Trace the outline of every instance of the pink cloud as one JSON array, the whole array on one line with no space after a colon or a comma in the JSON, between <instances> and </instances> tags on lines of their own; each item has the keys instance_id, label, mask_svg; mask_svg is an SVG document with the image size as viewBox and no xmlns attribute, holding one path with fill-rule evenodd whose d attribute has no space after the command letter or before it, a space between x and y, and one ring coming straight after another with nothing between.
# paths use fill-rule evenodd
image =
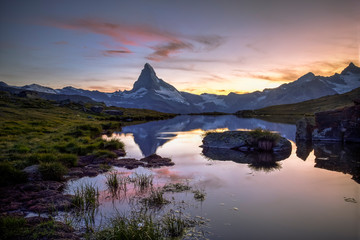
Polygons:
<instances>
[{"instance_id":1,"label":"pink cloud","mask_svg":"<svg viewBox=\"0 0 360 240\"><path fill-rule=\"evenodd\" d=\"M150 54L147 58L147 59L157 61L159 61L165 58L169 57L170 54L176 53L182 50L188 49L191 50L193 49L193 45L191 43L187 43L180 41L176 41L178 42L170 42L152 47L155 51L154 53Z\"/></svg>"},{"instance_id":2,"label":"pink cloud","mask_svg":"<svg viewBox=\"0 0 360 240\"><path fill-rule=\"evenodd\" d=\"M177 37L169 33L155 28L150 26L144 25L133 25L105 22L100 20L90 19L79 19L73 20L66 22L50 21L50 25L60 28L67 29L90 32L100 34L111 37L114 41L126 45L130 45L137 46L141 44L141 43L161 41L177 40Z\"/></svg>"},{"instance_id":3,"label":"pink cloud","mask_svg":"<svg viewBox=\"0 0 360 240\"><path fill-rule=\"evenodd\" d=\"M103 52L105 56L116 54L131 53L131 51L122 49L123 46L142 46L149 47L155 51L146 58L155 61L160 61L167 58L173 54L185 51L209 51L216 48L222 44L224 39L221 37L216 35L202 36L188 36L171 32L165 31L149 25L135 25L120 23L113 23L91 18L76 19L68 21L59 21L53 20L47 21L46 25L48 25L63 29L68 29L77 31L81 31L99 34L110 37L114 42L122 45L122 47L117 47ZM101 43L104 45L111 45L108 43Z\"/></svg>"}]
</instances>

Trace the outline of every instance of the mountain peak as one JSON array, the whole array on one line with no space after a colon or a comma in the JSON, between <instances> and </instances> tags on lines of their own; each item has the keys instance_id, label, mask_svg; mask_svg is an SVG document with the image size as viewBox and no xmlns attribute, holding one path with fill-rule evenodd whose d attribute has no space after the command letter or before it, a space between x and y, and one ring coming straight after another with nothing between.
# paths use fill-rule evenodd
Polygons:
<instances>
[{"instance_id":1,"label":"mountain peak","mask_svg":"<svg viewBox=\"0 0 360 240\"><path fill-rule=\"evenodd\" d=\"M133 88L131 91L136 91L141 88L150 89L159 89L160 79L157 77L155 72L152 66L148 63L146 63L143 68L139 77L137 81L134 83Z\"/></svg>"},{"instance_id":2,"label":"mountain peak","mask_svg":"<svg viewBox=\"0 0 360 240\"><path fill-rule=\"evenodd\" d=\"M149 63L145 63L144 67L145 68L143 69L148 68L152 70L153 70L153 68Z\"/></svg>"},{"instance_id":3,"label":"mountain peak","mask_svg":"<svg viewBox=\"0 0 360 240\"><path fill-rule=\"evenodd\" d=\"M310 72L306 74L301 77L297 80L294 82L300 83L305 82L309 82L311 81L316 77L314 73Z\"/></svg>"},{"instance_id":4,"label":"mountain peak","mask_svg":"<svg viewBox=\"0 0 360 240\"><path fill-rule=\"evenodd\" d=\"M360 68L356 66L353 62L349 62L351 63L340 73L343 74L347 74L351 72L351 73L360 74Z\"/></svg>"}]
</instances>

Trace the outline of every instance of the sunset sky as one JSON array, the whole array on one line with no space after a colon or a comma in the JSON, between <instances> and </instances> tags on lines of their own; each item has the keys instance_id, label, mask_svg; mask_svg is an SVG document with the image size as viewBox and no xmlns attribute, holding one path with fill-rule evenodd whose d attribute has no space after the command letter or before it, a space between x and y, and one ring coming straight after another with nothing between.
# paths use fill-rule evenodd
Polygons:
<instances>
[{"instance_id":1,"label":"sunset sky","mask_svg":"<svg viewBox=\"0 0 360 240\"><path fill-rule=\"evenodd\" d=\"M136 1L66 1L38 1L2 0L0 4L0 80L12 85L23 85L35 83L54 88L61 88L69 85L81 88L108 92L131 89L146 61L152 65L160 78L173 85L179 90L197 93L207 92L221 94L232 92L242 93L276 87L283 83L293 81L310 71L318 75L331 75L342 70L352 61L359 66L360 26L360 0L304 0L300 1L282 0L269 1L265 0L228 1L202 0L160 1L152 0Z\"/></svg>"}]
</instances>

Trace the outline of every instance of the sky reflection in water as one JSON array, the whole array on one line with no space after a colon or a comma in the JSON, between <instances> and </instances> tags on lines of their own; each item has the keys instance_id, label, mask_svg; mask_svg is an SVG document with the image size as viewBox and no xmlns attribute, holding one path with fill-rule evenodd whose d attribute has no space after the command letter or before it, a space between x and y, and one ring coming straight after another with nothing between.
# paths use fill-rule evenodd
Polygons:
<instances>
[{"instance_id":1,"label":"sky reflection in water","mask_svg":"<svg viewBox=\"0 0 360 240\"><path fill-rule=\"evenodd\" d=\"M295 134L295 126L288 124L272 123L255 119L243 119L232 116L211 117L207 116L180 116L173 119L124 127L122 133L112 135L125 143L127 157L139 158L155 153L163 157L170 157L175 162L175 166L150 170L138 169L134 171L151 171L155 176L155 180L159 185L171 181L175 182L189 179L193 187L206 190L206 200L200 204L194 202L186 208L194 215L200 215L211 219L210 225L211 239L347 239L358 239L360 235L359 229L360 219L359 197L360 189L359 184L352 180L350 175L339 172L326 170L333 168L334 164L323 162L340 154L347 156L343 161L348 169L352 167L347 163L354 161L353 147L349 150L337 146L319 145L297 148L294 142ZM204 155L200 146L202 142L202 135L204 131L217 129L252 129L257 127L262 127L279 133L292 141L292 152L288 158L281 161L277 161L275 166L263 169L247 162L225 160L212 160ZM102 214L110 214L113 210L113 205L105 201L101 208ZM338 163L335 170L346 172L351 171L344 169L344 163L336 159L332 162ZM175 198L191 200L191 194L177 194ZM91 180L100 184L104 182L105 176L99 176ZM126 204L118 203L114 205L122 210L126 208ZM358 203L345 202L344 198L354 198ZM123 172L133 172L125 169L119 169ZM312 147L317 155L317 160ZM104 189L103 184L100 188Z\"/></svg>"}]
</instances>

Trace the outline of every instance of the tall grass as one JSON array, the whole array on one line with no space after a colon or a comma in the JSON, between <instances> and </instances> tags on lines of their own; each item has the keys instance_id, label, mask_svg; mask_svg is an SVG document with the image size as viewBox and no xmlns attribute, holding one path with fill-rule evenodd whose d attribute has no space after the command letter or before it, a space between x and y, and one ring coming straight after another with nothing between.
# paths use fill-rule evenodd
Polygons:
<instances>
[{"instance_id":1,"label":"tall grass","mask_svg":"<svg viewBox=\"0 0 360 240\"><path fill-rule=\"evenodd\" d=\"M132 212L130 216L125 216L119 215L114 218L111 222L109 226L101 231L95 234L95 238L100 240L115 239L131 239L148 240L163 239L163 233L160 224L155 222L152 216L141 211L142 212Z\"/></svg>"},{"instance_id":2,"label":"tall grass","mask_svg":"<svg viewBox=\"0 0 360 240\"><path fill-rule=\"evenodd\" d=\"M180 212L176 213L175 211L171 211L165 215L164 216L162 220L163 226L163 230L165 235L172 238L179 237L183 235L185 231L186 227L190 226L189 225L182 217Z\"/></svg>"},{"instance_id":3,"label":"tall grass","mask_svg":"<svg viewBox=\"0 0 360 240\"><path fill-rule=\"evenodd\" d=\"M108 189L112 194L114 196L115 194L116 196L120 186L120 183L116 172L112 172L106 175L106 180L105 184L107 185Z\"/></svg>"},{"instance_id":4,"label":"tall grass","mask_svg":"<svg viewBox=\"0 0 360 240\"><path fill-rule=\"evenodd\" d=\"M142 191L148 189L148 188L153 186L153 175L144 174L140 174L136 173L135 176L131 177L129 180L133 183L135 187L140 189Z\"/></svg>"},{"instance_id":5,"label":"tall grass","mask_svg":"<svg viewBox=\"0 0 360 240\"><path fill-rule=\"evenodd\" d=\"M99 195L98 188L93 185L89 183L86 183L75 189L73 200L73 204L76 208L77 210L81 211L85 211L93 209L96 209L99 205Z\"/></svg>"},{"instance_id":6,"label":"tall grass","mask_svg":"<svg viewBox=\"0 0 360 240\"><path fill-rule=\"evenodd\" d=\"M94 238L103 240L108 239L137 239L141 240L174 239L180 239L184 234L186 229L193 226L191 219L184 218L181 212L172 210L160 217L155 218L146 209L142 209L139 211L132 211L129 216L119 214L114 218L113 218L108 226L95 234Z\"/></svg>"},{"instance_id":7,"label":"tall grass","mask_svg":"<svg viewBox=\"0 0 360 240\"><path fill-rule=\"evenodd\" d=\"M164 196L164 192L160 189L152 189L149 196L141 200L149 207L156 207L160 208L164 205L170 203Z\"/></svg>"}]
</instances>

